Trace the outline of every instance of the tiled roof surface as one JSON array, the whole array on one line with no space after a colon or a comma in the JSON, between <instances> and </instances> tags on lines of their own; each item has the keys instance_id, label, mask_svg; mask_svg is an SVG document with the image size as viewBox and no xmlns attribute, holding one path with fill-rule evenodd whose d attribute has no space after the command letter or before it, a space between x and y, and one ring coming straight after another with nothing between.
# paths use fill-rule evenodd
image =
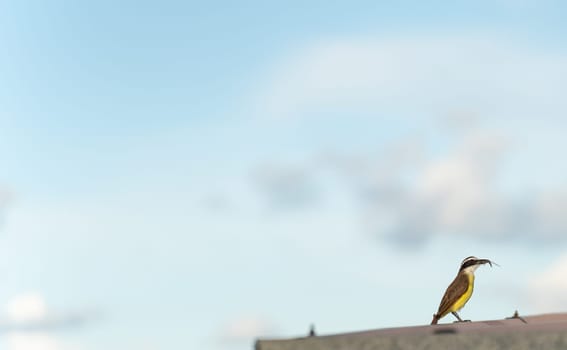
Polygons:
<instances>
[{"instance_id":1,"label":"tiled roof surface","mask_svg":"<svg viewBox=\"0 0 567 350\"><path fill-rule=\"evenodd\" d=\"M448 324L430 325L410 327L381 329L350 333L286 339L258 340L255 345L256 350L314 350L319 349L340 350L409 349L488 349L492 350L505 349L567 349L567 313L530 316L521 318Z\"/></svg>"}]
</instances>

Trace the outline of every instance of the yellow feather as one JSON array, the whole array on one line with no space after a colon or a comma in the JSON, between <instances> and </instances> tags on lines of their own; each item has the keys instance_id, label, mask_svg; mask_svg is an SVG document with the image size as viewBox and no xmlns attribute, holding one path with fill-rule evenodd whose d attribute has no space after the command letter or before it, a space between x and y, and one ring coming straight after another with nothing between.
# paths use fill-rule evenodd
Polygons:
<instances>
[{"instance_id":1,"label":"yellow feather","mask_svg":"<svg viewBox=\"0 0 567 350\"><path fill-rule=\"evenodd\" d=\"M474 274L470 273L467 273L468 280L469 284L467 289L463 295L457 299L457 301L453 304L449 310L449 312L454 312L458 311L463 308L468 301L471 297L473 292L474 286Z\"/></svg>"}]
</instances>

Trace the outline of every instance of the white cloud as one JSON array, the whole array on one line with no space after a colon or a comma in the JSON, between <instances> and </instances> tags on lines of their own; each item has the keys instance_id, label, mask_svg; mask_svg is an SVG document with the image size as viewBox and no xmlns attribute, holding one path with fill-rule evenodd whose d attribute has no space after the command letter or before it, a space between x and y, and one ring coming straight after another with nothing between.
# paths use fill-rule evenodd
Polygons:
<instances>
[{"instance_id":1,"label":"white cloud","mask_svg":"<svg viewBox=\"0 0 567 350\"><path fill-rule=\"evenodd\" d=\"M541 244L567 239L565 232L567 228L567 193L557 188L518 193L504 191L502 185L506 180L503 165L510 154L506 138L484 132L476 132L465 137L462 142L446 154L435 156L407 171L402 167L398 174L391 177L390 181L380 181L363 184L368 191L373 191L374 195L366 209L370 228L378 234L403 243L419 243L434 235L460 235L495 240L518 239Z\"/></svg>"},{"instance_id":2,"label":"white cloud","mask_svg":"<svg viewBox=\"0 0 567 350\"><path fill-rule=\"evenodd\" d=\"M276 328L272 322L263 317L256 315L244 315L227 323L220 331L220 341L228 343L242 343L247 342L251 344L256 337L272 336L276 333Z\"/></svg>"},{"instance_id":3,"label":"white cloud","mask_svg":"<svg viewBox=\"0 0 567 350\"><path fill-rule=\"evenodd\" d=\"M325 190L325 169L335 174L340 181L335 181L334 186L343 187L354 194L361 209L363 223L368 231L390 241L407 245L420 244L437 235L459 235L491 241L527 241L531 243L546 244L567 239L564 233L567 229L567 193L556 188L518 193L503 190L503 185L506 181L503 165L510 155L511 147L506 137L500 134L478 129L465 135L445 151L431 155L420 149L423 145L405 142L386 150L376 157L357 155L327 155L323 157L314 157L311 162L295 171L311 181L311 186ZM325 191L327 198L331 192L336 195L342 190L335 187L335 191Z\"/></svg>"},{"instance_id":4,"label":"white cloud","mask_svg":"<svg viewBox=\"0 0 567 350\"><path fill-rule=\"evenodd\" d=\"M38 322L45 319L47 316L47 308L43 297L40 293L34 292L29 292L17 296L8 302L5 308L7 317L11 322L18 323Z\"/></svg>"},{"instance_id":5,"label":"white cloud","mask_svg":"<svg viewBox=\"0 0 567 350\"><path fill-rule=\"evenodd\" d=\"M3 311L0 315L0 327L12 331L42 331L52 329L58 329L80 325L91 316L83 312L79 313L57 312L48 308L45 299L41 293L35 292L26 292L14 297L3 307Z\"/></svg>"},{"instance_id":6,"label":"white cloud","mask_svg":"<svg viewBox=\"0 0 567 350\"><path fill-rule=\"evenodd\" d=\"M562 136L567 110L567 101L561 96L567 85L567 53L487 33L475 35L418 36L393 38L338 38L322 41L293 53L277 64L259 95L260 114L271 117L302 118L300 123L286 123L302 129L302 134L311 135L311 152L323 151L330 145L338 150L355 149L352 156L332 156L327 159L360 195L366 227L376 234L402 242L415 243L424 241L434 235L459 235L501 240L519 237L536 242L561 241L567 226L567 188L562 187L567 169L556 161L567 144ZM314 162L288 173L278 165L272 167L280 176L264 182L264 187L279 195L311 193L300 189L316 188L327 197L339 191L325 191L323 177ZM386 150L388 139L407 141L401 150ZM372 156L364 155L360 147L376 147L380 152ZM312 116L329 116L326 120L305 121ZM376 130L376 140L370 138L368 130ZM358 114L365 117L349 123Z\"/></svg>"},{"instance_id":7,"label":"white cloud","mask_svg":"<svg viewBox=\"0 0 567 350\"><path fill-rule=\"evenodd\" d=\"M14 200L15 196L14 192L5 187L0 187L0 207L3 207L7 205L12 201Z\"/></svg>"},{"instance_id":8,"label":"white cloud","mask_svg":"<svg viewBox=\"0 0 567 350\"><path fill-rule=\"evenodd\" d=\"M16 296L9 301L3 308L3 314L1 318L0 325L4 331L1 343L9 350L71 350L80 349L80 346L69 344L47 330L55 327L68 325L66 318L54 317L53 312L48 309L43 295L37 292L28 292Z\"/></svg>"},{"instance_id":9,"label":"white cloud","mask_svg":"<svg viewBox=\"0 0 567 350\"><path fill-rule=\"evenodd\" d=\"M6 187L0 187L0 228L2 228L4 220L5 215L5 211L9 208L10 204L14 201L15 196L13 191L10 190Z\"/></svg>"},{"instance_id":10,"label":"white cloud","mask_svg":"<svg viewBox=\"0 0 567 350\"><path fill-rule=\"evenodd\" d=\"M499 171L499 164L505 152L505 142L500 136L484 133L469 134L452 152L416 164L399 167L399 172L386 181L371 182L363 185L366 190L374 193L366 209L370 229L393 240L408 243L418 243L435 234L464 234L496 237L510 234L515 219L512 200L504 197L498 190L497 186Z\"/></svg>"},{"instance_id":11,"label":"white cloud","mask_svg":"<svg viewBox=\"0 0 567 350\"><path fill-rule=\"evenodd\" d=\"M567 279L564 277L567 276L567 255L563 255L552 264L548 269L544 271L538 276L532 279L529 286L529 292L530 302L538 312L557 312L567 310Z\"/></svg>"},{"instance_id":12,"label":"white cloud","mask_svg":"<svg viewBox=\"0 0 567 350\"><path fill-rule=\"evenodd\" d=\"M377 112L408 111L421 115L453 108L469 107L491 115L513 117L530 116L535 112L539 117L551 114L560 117L567 109L567 103L560 93L567 87L567 56L561 53L544 53L540 50L515 43L507 37L487 36L457 36L437 37L429 36L393 39L367 38L349 38L324 41L292 55L279 64L260 95L259 101L261 113L269 116L286 117L308 113L318 109L328 110L344 107L358 110L363 109Z\"/></svg>"},{"instance_id":13,"label":"white cloud","mask_svg":"<svg viewBox=\"0 0 567 350\"><path fill-rule=\"evenodd\" d=\"M7 342L8 350L66 350L71 348L65 346L53 336L48 333L40 332L42 333L27 333L15 332L7 334Z\"/></svg>"},{"instance_id":14,"label":"white cloud","mask_svg":"<svg viewBox=\"0 0 567 350\"><path fill-rule=\"evenodd\" d=\"M316 183L313 181L310 169L306 169L301 166L281 165L278 166L268 165L257 168L252 175L253 179L253 184L259 189L261 194L267 199L268 203L272 208L281 209L293 209L303 207L314 202L318 196L318 189Z\"/></svg>"},{"instance_id":15,"label":"white cloud","mask_svg":"<svg viewBox=\"0 0 567 350\"><path fill-rule=\"evenodd\" d=\"M439 226L450 228L458 228L466 224L469 217L483 208L490 204L491 188L498 161L502 153L500 139L492 138L481 136L473 137L466 141L456 153L442 159L434 161L426 167L417 182L415 191L416 201L423 202L425 206L437 206L437 216L436 221Z\"/></svg>"}]
</instances>

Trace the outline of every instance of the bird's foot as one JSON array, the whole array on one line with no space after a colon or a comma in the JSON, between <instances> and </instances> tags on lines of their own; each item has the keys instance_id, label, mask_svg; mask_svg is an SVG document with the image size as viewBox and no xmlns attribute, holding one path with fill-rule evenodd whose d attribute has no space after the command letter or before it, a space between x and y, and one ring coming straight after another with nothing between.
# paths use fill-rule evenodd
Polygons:
<instances>
[{"instance_id":1,"label":"bird's foot","mask_svg":"<svg viewBox=\"0 0 567 350\"><path fill-rule=\"evenodd\" d=\"M469 323L473 321L470 320L458 320L456 321L452 322L454 323Z\"/></svg>"}]
</instances>

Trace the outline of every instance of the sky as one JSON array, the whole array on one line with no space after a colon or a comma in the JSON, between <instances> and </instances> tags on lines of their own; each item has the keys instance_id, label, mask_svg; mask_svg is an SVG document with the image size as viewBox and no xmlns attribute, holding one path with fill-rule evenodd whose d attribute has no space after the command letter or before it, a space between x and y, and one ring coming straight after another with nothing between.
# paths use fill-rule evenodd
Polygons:
<instances>
[{"instance_id":1,"label":"sky","mask_svg":"<svg viewBox=\"0 0 567 350\"><path fill-rule=\"evenodd\" d=\"M567 87L566 4L554 0L440 1L308 1L265 2L117 1L0 1L0 232L0 348L9 350L186 349L229 350L250 349L256 337L292 337L306 335L312 323L319 334L427 324L464 258L471 255L493 260L501 266L478 269L474 295L460 315L473 320L506 318L518 310L520 315L567 311L567 164L563 160L567 142L567 106L563 94Z\"/></svg>"}]
</instances>

